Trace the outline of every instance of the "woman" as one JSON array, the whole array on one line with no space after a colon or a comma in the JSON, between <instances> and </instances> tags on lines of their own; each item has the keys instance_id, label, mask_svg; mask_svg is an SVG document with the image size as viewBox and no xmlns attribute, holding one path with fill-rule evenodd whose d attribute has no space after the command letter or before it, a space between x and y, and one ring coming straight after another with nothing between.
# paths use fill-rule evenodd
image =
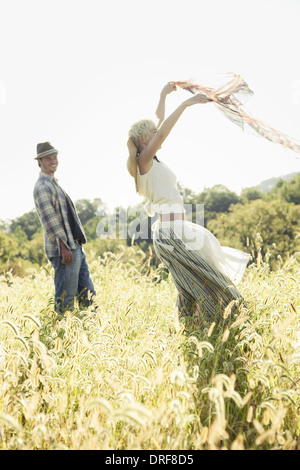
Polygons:
<instances>
[{"instance_id":1,"label":"woman","mask_svg":"<svg viewBox=\"0 0 300 470\"><path fill-rule=\"evenodd\" d=\"M184 205L176 184L176 177L170 169L155 156L157 152L184 111L190 106L208 102L206 95L198 93L181 103L169 117L164 120L165 100L168 94L176 90L176 86L170 82L162 90L156 112L159 122L157 128L152 120L143 120L136 123L130 128L128 141L129 157L127 163L127 167L130 174L134 178L137 192L147 200L145 208L150 217L158 213L159 218L152 228L154 248L158 256L169 270L178 292L177 305L179 316L198 315L207 316L211 319L215 319L231 301L237 301L243 299L235 285L241 280L250 256L238 250L221 246L213 234L203 227L186 220Z\"/></svg>"}]
</instances>

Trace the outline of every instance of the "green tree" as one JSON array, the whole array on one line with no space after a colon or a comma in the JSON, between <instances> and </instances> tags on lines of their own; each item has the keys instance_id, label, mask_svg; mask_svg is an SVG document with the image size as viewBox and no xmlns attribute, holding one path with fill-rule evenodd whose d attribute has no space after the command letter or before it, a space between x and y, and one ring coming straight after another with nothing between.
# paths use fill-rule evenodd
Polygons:
<instances>
[{"instance_id":1,"label":"green tree","mask_svg":"<svg viewBox=\"0 0 300 470\"><path fill-rule=\"evenodd\" d=\"M7 233L8 233L10 229L11 221L6 219L7 220L4 220L0 219L0 231Z\"/></svg>"},{"instance_id":2,"label":"green tree","mask_svg":"<svg viewBox=\"0 0 300 470\"><path fill-rule=\"evenodd\" d=\"M193 202L196 206L196 204L202 204L204 208L205 225L207 225L209 221L213 219L220 213L224 213L229 211L230 206L239 202L239 198L236 193L232 192L224 185L219 184L214 186L211 188L206 188L194 198Z\"/></svg>"},{"instance_id":3,"label":"green tree","mask_svg":"<svg viewBox=\"0 0 300 470\"><path fill-rule=\"evenodd\" d=\"M299 205L300 203L300 173L295 177L287 182L281 179L276 183L275 187L271 190L269 194L269 198L278 198L283 200L289 203L293 203Z\"/></svg>"},{"instance_id":4,"label":"green tree","mask_svg":"<svg viewBox=\"0 0 300 470\"><path fill-rule=\"evenodd\" d=\"M203 204L205 205L205 210L211 212L218 213L223 212L227 212L232 204L236 204L239 202L239 198L236 193L232 192L224 185L219 184L214 186L211 188L207 188L201 193L196 197L196 203Z\"/></svg>"},{"instance_id":5,"label":"green tree","mask_svg":"<svg viewBox=\"0 0 300 470\"><path fill-rule=\"evenodd\" d=\"M17 255L18 251L18 243L14 236L10 235L12 234L7 234L1 231L0 232L0 258L1 264L6 262L11 259L12 259Z\"/></svg>"},{"instance_id":6,"label":"green tree","mask_svg":"<svg viewBox=\"0 0 300 470\"><path fill-rule=\"evenodd\" d=\"M232 205L228 214L219 214L216 219L209 222L208 227L216 236L221 244L230 246L248 251L256 259L259 252L263 257L272 252L273 256L270 262L273 268L276 256L280 255L284 260L289 255L296 253L300 248L300 240L299 236L300 228L300 207L280 200L266 201L258 199L247 204Z\"/></svg>"},{"instance_id":7,"label":"green tree","mask_svg":"<svg viewBox=\"0 0 300 470\"><path fill-rule=\"evenodd\" d=\"M255 187L248 187L250 188L246 188L242 189L240 197L240 200L244 203L250 202L250 201L264 198L264 194L259 188Z\"/></svg>"},{"instance_id":8,"label":"green tree","mask_svg":"<svg viewBox=\"0 0 300 470\"><path fill-rule=\"evenodd\" d=\"M47 260L44 248L44 236L42 232L43 231L37 231L33 236L31 240L27 242L26 246L27 250L27 259L32 263L41 266L45 263L47 263Z\"/></svg>"},{"instance_id":9,"label":"green tree","mask_svg":"<svg viewBox=\"0 0 300 470\"><path fill-rule=\"evenodd\" d=\"M30 211L19 217L18 217L11 222L10 229L11 232L15 233L18 227L26 234L27 239L31 240L32 236L39 230L40 230L41 226L38 216L35 209L34 209Z\"/></svg>"},{"instance_id":10,"label":"green tree","mask_svg":"<svg viewBox=\"0 0 300 470\"><path fill-rule=\"evenodd\" d=\"M82 224L83 225L84 225L89 221L95 217L97 217L96 216L100 209L102 213L107 211L107 209L105 205L100 198L97 198L92 201L91 201L87 199L81 199L76 201L75 204L78 215Z\"/></svg>"}]
</instances>

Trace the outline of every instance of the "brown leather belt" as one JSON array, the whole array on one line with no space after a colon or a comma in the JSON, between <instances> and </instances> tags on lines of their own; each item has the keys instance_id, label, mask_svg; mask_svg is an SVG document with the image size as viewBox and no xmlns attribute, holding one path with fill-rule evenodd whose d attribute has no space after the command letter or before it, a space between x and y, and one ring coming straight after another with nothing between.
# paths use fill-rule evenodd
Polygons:
<instances>
[{"instance_id":1,"label":"brown leather belt","mask_svg":"<svg viewBox=\"0 0 300 470\"><path fill-rule=\"evenodd\" d=\"M159 217L160 221L163 222L170 221L181 220L185 220L185 214L183 213L169 213L165 214L160 214Z\"/></svg>"}]
</instances>

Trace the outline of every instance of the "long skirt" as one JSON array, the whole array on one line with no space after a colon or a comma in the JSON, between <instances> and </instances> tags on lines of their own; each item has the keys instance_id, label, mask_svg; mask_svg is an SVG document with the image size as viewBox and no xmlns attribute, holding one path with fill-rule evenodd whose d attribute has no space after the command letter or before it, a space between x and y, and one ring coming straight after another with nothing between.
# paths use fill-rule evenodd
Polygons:
<instances>
[{"instance_id":1,"label":"long skirt","mask_svg":"<svg viewBox=\"0 0 300 470\"><path fill-rule=\"evenodd\" d=\"M195 315L202 316L210 320L216 320L221 317L226 306L233 300L240 302L243 298L240 292L229 277L201 255L198 250L188 249L183 240L179 238L173 230L167 230L169 236L166 236L166 231L157 227L155 231L154 246L157 255L170 272L174 283L177 289L177 299L176 303L178 310L179 317ZM248 254L243 260L243 271L245 270L248 258ZM209 237L214 235L207 231Z\"/></svg>"}]
</instances>

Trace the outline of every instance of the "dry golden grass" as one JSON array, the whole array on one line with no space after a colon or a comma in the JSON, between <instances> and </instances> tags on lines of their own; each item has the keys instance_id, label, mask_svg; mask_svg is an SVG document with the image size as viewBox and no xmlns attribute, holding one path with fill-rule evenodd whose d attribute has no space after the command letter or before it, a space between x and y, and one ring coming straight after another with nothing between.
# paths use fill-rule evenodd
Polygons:
<instances>
[{"instance_id":1,"label":"dry golden grass","mask_svg":"<svg viewBox=\"0 0 300 470\"><path fill-rule=\"evenodd\" d=\"M194 319L179 325L174 314L175 289L170 279L161 280L159 273L142 274L142 265L147 262L140 253L140 262L132 247L132 260L121 251L119 255L105 254L104 258L90 261L92 274L98 294L99 311L69 311L61 321L52 310L53 281L50 267L29 273L26 278L12 278L8 275L0 278L0 442L1 449L157 449L161 450L224 449L299 449L299 396L300 374L299 297L300 269L293 259L275 273L269 273L266 265L250 267L240 288L249 305L236 313L227 308L223 325Z\"/></svg>"}]
</instances>

